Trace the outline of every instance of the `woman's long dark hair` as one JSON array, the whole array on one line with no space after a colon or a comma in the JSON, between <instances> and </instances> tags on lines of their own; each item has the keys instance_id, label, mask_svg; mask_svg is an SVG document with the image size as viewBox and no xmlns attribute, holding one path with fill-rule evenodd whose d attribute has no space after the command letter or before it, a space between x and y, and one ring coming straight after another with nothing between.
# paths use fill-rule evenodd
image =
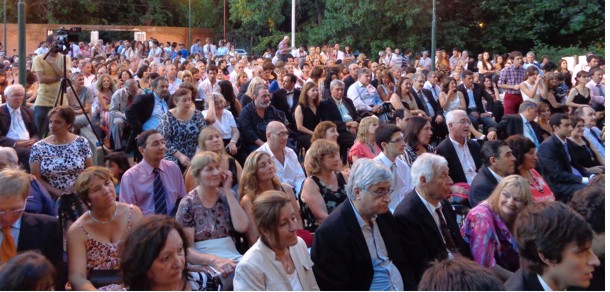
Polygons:
<instances>
[{"instance_id":1,"label":"woman's long dark hair","mask_svg":"<svg viewBox=\"0 0 610 292\"><path fill-rule=\"evenodd\" d=\"M418 138L419 133L428 122L428 119L418 116L414 116L409 119L406 127L405 134L405 142L409 145L414 149L417 149L420 144L421 144Z\"/></svg>"},{"instance_id":2,"label":"woman's long dark hair","mask_svg":"<svg viewBox=\"0 0 610 292\"><path fill-rule=\"evenodd\" d=\"M236 102L237 99L231 82L226 80L225 80L218 82L219 86L220 92L223 96L230 107L230 109L229 109L236 119L238 116Z\"/></svg>"},{"instance_id":3,"label":"woman's long dark hair","mask_svg":"<svg viewBox=\"0 0 610 292\"><path fill-rule=\"evenodd\" d=\"M119 248L120 268L124 285L131 291L144 291L151 290L151 279L148 279L147 273L162 250L171 231L176 230L179 234L183 242L183 246L185 257L185 264L182 274L185 284L189 276L186 266L186 258L188 250L188 239L181 225L173 218L163 215L154 215L144 219L130 232L121 244Z\"/></svg>"}]
</instances>

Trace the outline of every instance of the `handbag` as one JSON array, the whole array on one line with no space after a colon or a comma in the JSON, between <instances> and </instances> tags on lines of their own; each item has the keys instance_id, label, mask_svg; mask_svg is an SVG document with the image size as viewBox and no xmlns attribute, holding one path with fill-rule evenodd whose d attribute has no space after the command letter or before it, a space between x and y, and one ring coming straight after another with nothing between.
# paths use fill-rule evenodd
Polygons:
<instances>
[{"instance_id":1,"label":"handbag","mask_svg":"<svg viewBox=\"0 0 610 292\"><path fill-rule=\"evenodd\" d=\"M114 284L121 284L121 272L117 269L112 270L91 270L89 274L88 280L91 282L94 287L98 288L109 285Z\"/></svg>"}]
</instances>

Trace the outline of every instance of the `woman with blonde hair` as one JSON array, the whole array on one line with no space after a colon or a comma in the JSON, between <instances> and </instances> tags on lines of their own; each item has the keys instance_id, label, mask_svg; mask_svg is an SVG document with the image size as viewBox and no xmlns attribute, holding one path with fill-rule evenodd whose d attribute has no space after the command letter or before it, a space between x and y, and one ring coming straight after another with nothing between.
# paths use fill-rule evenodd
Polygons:
<instances>
[{"instance_id":1,"label":"woman with blonde hair","mask_svg":"<svg viewBox=\"0 0 610 292\"><path fill-rule=\"evenodd\" d=\"M362 158L368 158L372 159L378 155L382 151L375 142L375 132L379 125L379 119L375 116L370 116L362 119L359 125L355 143L349 151L348 156L348 160L353 164L357 159Z\"/></svg>"},{"instance_id":2,"label":"woman with blonde hair","mask_svg":"<svg viewBox=\"0 0 610 292\"><path fill-rule=\"evenodd\" d=\"M305 179L299 199L302 215L306 229L313 232L334 209L348 197L344 188L348 177L337 171L342 165L341 158L339 154L339 145L329 140L321 139L313 142L307 153L308 159L305 160L305 167L309 177Z\"/></svg>"},{"instance_id":3,"label":"woman with blonde hair","mask_svg":"<svg viewBox=\"0 0 610 292\"><path fill-rule=\"evenodd\" d=\"M248 215L249 222L248 229L246 236L249 246L253 245L257 241L259 234L253 223L254 219L252 216L252 204L257 197L263 192L273 190L280 191L286 195L286 198L290 199L292 205L295 210L300 210L295 195L290 185L282 183L276 175L276 169L272 158L268 153L260 151L255 151L248 156L245 162L241 177L239 186L240 204ZM303 223L299 212L296 212L297 222L298 229L303 229Z\"/></svg>"},{"instance_id":4,"label":"woman with blonde hair","mask_svg":"<svg viewBox=\"0 0 610 292\"><path fill-rule=\"evenodd\" d=\"M506 281L519 267L519 254L516 240L512 233L513 224L517 216L524 208L532 203L532 196L528 181L520 175L511 175L501 180L488 199L484 201L469 211L461 230L462 236L469 245L474 261L492 270L502 281Z\"/></svg>"},{"instance_id":5,"label":"woman with blonde hair","mask_svg":"<svg viewBox=\"0 0 610 292\"><path fill-rule=\"evenodd\" d=\"M253 101L253 97L255 96L255 91L254 93L255 88L259 85L266 85L265 81L262 78L258 77L253 77L250 82L246 91L246 92L241 98L240 102L242 106L242 108L246 106L249 103Z\"/></svg>"},{"instance_id":6,"label":"woman with blonde hair","mask_svg":"<svg viewBox=\"0 0 610 292\"><path fill-rule=\"evenodd\" d=\"M97 98L95 103L97 104L96 108L97 108L96 112L98 112L100 117L100 126L102 130L106 137L104 141L108 146L110 141L109 130L110 126L109 124L110 114L109 107L111 102L112 96L117 89L117 85L115 80L108 74L104 74L99 76L96 84L97 94Z\"/></svg>"},{"instance_id":7,"label":"woman with blonde hair","mask_svg":"<svg viewBox=\"0 0 610 292\"><path fill-rule=\"evenodd\" d=\"M221 169L230 171L232 175L232 187L235 191L235 188L238 184L238 180L241 176L242 171L242 167L239 162L225 152L225 148L223 142L220 132L215 127L207 127L202 129L198 138L198 146L201 151L208 151L213 152L220 156L220 167ZM190 168L185 173L185 181L186 191L189 192L194 189L197 185L195 178L191 173Z\"/></svg>"}]
</instances>

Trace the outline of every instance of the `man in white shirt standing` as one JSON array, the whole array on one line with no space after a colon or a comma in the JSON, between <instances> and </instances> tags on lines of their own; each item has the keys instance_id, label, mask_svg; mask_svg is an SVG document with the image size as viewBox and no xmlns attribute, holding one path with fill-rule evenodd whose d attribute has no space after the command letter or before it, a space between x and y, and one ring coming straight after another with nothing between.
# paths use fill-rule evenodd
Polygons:
<instances>
[{"instance_id":1,"label":"man in white shirt standing","mask_svg":"<svg viewBox=\"0 0 610 292\"><path fill-rule=\"evenodd\" d=\"M267 152L271 156L276 167L276 176L284 183L290 184L295 192L295 195L299 193L302 185L306 177L295 152L287 146L289 133L284 124L276 121L272 121L267 125L266 132L267 141L255 151Z\"/></svg>"},{"instance_id":2,"label":"man in white shirt standing","mask_svg":"<svg viewBox=\"0 0 610 292\"><path fill-rule=\"evenodd\" d=\"M392 190L390 197L389 209L393 213L397 206L408 192L412 191L414 187L412 184L410 172L411 170L407 163L401 159L397 159L397 157L405 152L405 143L404 136L401 129L397 126L392 124L381 124L375 132L375 137L376 143L383 151L373 159L382 163L392 171Z\"/></svg>"}]
</instances>

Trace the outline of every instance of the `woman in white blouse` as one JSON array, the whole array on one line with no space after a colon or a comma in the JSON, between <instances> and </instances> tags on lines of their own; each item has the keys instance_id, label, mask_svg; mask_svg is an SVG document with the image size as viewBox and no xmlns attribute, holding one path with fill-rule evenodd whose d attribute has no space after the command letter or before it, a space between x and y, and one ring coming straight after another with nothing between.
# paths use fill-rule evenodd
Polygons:
<instances>
[{"instance_id":1,"label":"woman in white blouse","mask_svg":"<svg viewBox=\"0 0 610 292\"><path fill-rule=\"evenodd\" d=\"M235 119L233 115L226 107L226 101L224 97L219 93L216 92L212 93L216 115L216 122L210 125L217 129L221 134L221 138L223 139L224 145L228 153L234 156L237 152L237 148L236 143L238 142L240 135ZM202 115L206 116L208 110L204 110Z\"/></svg>"}]
</instances>

